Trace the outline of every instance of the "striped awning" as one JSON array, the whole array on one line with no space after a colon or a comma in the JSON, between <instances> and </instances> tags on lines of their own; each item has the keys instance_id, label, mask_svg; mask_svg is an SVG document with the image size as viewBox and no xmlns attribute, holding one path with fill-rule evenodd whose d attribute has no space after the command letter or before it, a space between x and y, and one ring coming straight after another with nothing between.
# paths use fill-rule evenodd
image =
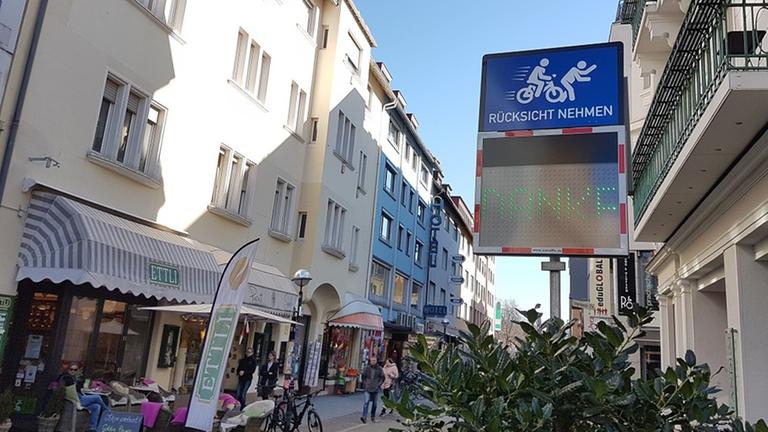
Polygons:
<instances>
[{"instance_id":1,"label":"striped awning","mask_svg":"<svg viewBox=\"0 0 768 432\"><path fill-rule=\"evenodd\" d=\"M384 329L383 320L378 307L366 299L354 297L348 294L345 298L346 302L344 306L329 319L329 326L356 328L381 331Z\"/></svg>"},{"instance_id":2,"label":"striped awning","mask_svg":"<svg viewBox=\"0 0 768 432\"><path fill-rule=\"evenodd\" d=\"M28 278L35 282L47 280L57 283L68 281L74 284L87 284L125 293L173 301L211 303L220 275L212 247L171 232L165 231L111 214L66 197L43 192L35 192L31 198L18 256L17 282Z\"/></svg>"}]
</instances>

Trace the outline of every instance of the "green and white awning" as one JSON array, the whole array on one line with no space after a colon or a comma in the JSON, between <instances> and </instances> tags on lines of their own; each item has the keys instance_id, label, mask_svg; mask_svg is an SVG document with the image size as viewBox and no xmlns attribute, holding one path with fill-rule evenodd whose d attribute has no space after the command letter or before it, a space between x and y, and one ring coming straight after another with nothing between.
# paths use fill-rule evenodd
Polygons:
<instances>
[{"instance_id":1,"label":"green and white awning","mask_svg":"<svg viewBox=\"0 0 768 432\"><path fill-rule=\"evenodd\" d=\"M74 284L87 284L125 293L172 301L208 303L212 301L220 275L213 248L183 236L111 214L66 197L42 192L34 192L30 202L18 256L17 281L28 279L37 282L48 280L57 283L68 281Z\"/></svg>"}]
</instances>

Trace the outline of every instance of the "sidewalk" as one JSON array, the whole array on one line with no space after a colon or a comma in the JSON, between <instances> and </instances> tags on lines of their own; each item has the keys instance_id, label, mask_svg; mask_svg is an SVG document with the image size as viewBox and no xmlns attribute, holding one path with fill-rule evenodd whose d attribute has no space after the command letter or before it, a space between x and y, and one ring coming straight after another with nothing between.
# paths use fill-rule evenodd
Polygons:
<instances>
[{"instance_id":1,"label":"sidewalk","mask_svg":"<svg viewBox=\"0 0 768 432\"><path fill-rule=\"evenodd\" d=\"M363 401L363 393L357 393L352 395L344 395L338 396L334 395L322 396L318 397L313 400L316 409L323 423L324 432L346 432L350 431L371 432L385 432L392 428L397 428L400 426L394 414L385 415L382 419L377 417L377 423L373 424L369 422L365 424L361 423L360 418ZM377 408L380 411L383 406L380 399Z\"/></svg>"}]
</instances>

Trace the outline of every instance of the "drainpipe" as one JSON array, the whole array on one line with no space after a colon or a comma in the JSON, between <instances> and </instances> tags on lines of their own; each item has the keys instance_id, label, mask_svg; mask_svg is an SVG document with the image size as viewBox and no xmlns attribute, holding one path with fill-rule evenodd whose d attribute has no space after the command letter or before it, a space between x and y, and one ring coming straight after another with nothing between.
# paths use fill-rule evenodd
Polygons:
<instances>
[{"instance_id":1,"label":"drainpipe","mask_svg":"<svg viewBox=\"0 0 768 432\"><path fill-rule=\"evenodd\" d=\"M21 116L28 88L29 81L38 45L44 18L48 3L48 0L41 0L38 9L33 31L31 43L28 51L23 73L15 104L14 112L7 142L4 150L0 167L0 204L3 199L8 176Z\"/></svg>"}]
</instances>

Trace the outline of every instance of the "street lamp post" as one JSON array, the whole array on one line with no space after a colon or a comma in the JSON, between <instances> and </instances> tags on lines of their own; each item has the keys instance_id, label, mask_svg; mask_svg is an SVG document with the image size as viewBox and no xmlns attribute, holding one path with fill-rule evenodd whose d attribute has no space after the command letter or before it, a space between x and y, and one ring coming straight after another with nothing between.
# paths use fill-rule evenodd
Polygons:
<instances>
[{"instance_id":1,"label":"street lamp post","mask_svg":"<svg viewBox=\"0 0 768 432\"><path fill-rule=\"evenodd\" d=\"M299 269L291 280L299 287L297 305L293 315L293 321L298 321L298 318L302 316L303 289L312 279L310 272L305 269ZM295 345L296 333L296 324L292 324L289 338ZM305 348L302 343L300 349L298 362L300 362L303 357ZM293 376L293 364L290 371Z\"/></svg>"},{"instance_id":2,"label":"street lamp post","mask_svg":"<svg viewBox=\"0 0 768 432\"><path fill-rule=\"evenodd\" d=\"M443 318L442 322L443 328L443 340L447 345L447 327L449 323L449 321L447 318Z\"/></svg>"}]
</instances>

